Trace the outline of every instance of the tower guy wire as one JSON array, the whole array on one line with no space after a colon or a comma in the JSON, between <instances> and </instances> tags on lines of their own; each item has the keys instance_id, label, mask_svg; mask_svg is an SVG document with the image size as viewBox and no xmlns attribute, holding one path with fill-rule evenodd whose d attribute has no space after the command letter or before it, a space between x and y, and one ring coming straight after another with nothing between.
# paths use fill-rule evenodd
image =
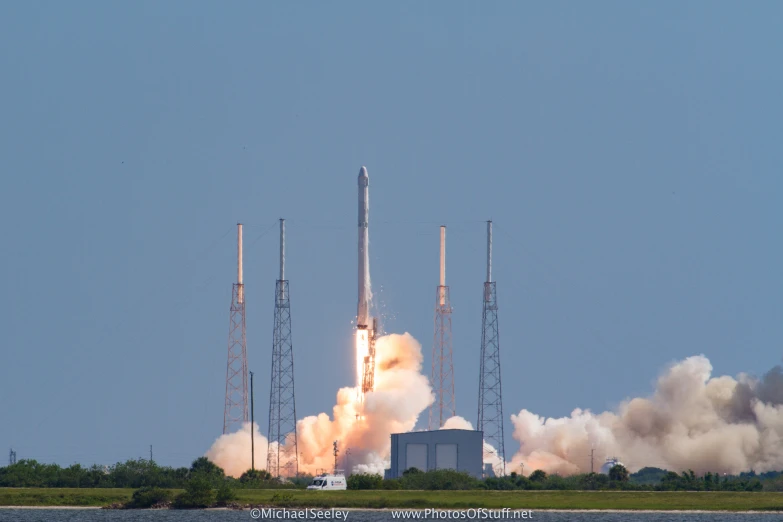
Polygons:
<instances>
[{"instance_id":1,"label":"tower guy wire","mask_svg":"<svg viewBox=\"0 0 783 522\"><path fill-rule=\"evenodd\" d=\"M435 394L435 401L430 408L429 417L429 429L433 430L443 427L445 420L456 415L452 339L452 310L450 302L449 288L445 283L445 240L446 226L440 226L440 279L436 294L432 362L431 385Z\"/></svg>"},{"instance_id":2,"label":"tower guy wire","mask_svg":"<svg viewBox=\"0 0 783 522\"><path fill-rule=\"evenodd\" d=\"M504 431L503 421L501 375L499 336L498 325L496 283L492 281L491 265L492 257L492 221L487 221L487 275L483 295L482 333L480 363L480 377L478 403L478 414L477 429L483 432L485 445L484 454L484 461L498 459L502 475L505 475ZM488 449L487 445L494 447L494 452Z\"/></svg>"},{"instance_id":3,"label":"tower guy wire","mask_svg":"<svg viewBox=\"0 0 783 522\"><path fill-rule=\"evenodd\" d=\"M298 475L298 451L297 446L294 369L289 289L289 285L285 277L285 220L280 218L280 271L279 278L276 282L275 295L274 323L269 410L269 425L267 463L267 472L274 477L293 477Z\"/></svg>"},{"instance_id":4,"label":"tower guy wire","mask_svg":"<svg viewBox=\"0 0 783 522\"><path fill-rule=\"evenodd\" d=\"M230 433L242 428L243 424L248 422L248 385L247 381L248 371L247 360L245 298L243 280L242 224L237 223L238 232L237 249L238 256L237 265L237 281L232 288L232 299L230 309L230 321L228 341L228 349L223 434Z\"/></svg>"}]
</instances>

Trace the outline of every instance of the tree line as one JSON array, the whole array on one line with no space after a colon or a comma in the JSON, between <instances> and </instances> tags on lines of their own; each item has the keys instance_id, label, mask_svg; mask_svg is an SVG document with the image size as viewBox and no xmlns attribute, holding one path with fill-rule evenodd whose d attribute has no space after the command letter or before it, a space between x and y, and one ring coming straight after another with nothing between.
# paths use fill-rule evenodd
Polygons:
<instances>
[{"instance_id":1,"label":"tree line","mask_svg":"<svg viewBox=\"0 0 783 522\"><path fill-rule=\"evenodd\" d=\"M199 457L188 467L175 468L158 465L152 461L143 459L127 461L110 466L98 466L84 467L78 464L67 467L62 467L56 464L46 464L31 460L21 460L14 464L0 468L0 487L107 488L151 488L184 489L193 477L204 477L215 486L226 483L233 488L294 488L309 482L308 477L302 477L291 482L282 482L275 479L264 470L248 470L239 478L226 476L223 469L217 466L205 457Z\"/></svg>"},{"instance_id":2,"label":"tree line","mask_svg":"<svg viewBox=\"0 0 783 522\"><path fill-rule=\"evenodd\" d=\"M608 474L590 473L564 477L554 474L550 475L542 470L535 470L528 477L514 472L507 476L478 479L466 473L449 470L436 470L423 472L415 468L407 469L399 479L383 479L380 475L364 474L352 474L347 479L348 489L463 490L476 489L499 490L615 490L650 491L783 491L783 477L777 472L758 477L754 472L731 476L707 473L699 477L691 470L679 474L657 468L645 468L631 475L623 465L615 465Z\"/></svg>"},{"instance_id":3,"label":"tree line","mask_svg":"<svg viewBox=\"0 0 783 522\"><path fill-rule=\"evenodd\" d=\"M407 470L400 479L384 480L380 475L352 474L347 479L348 489L401 489L422 490L477 489L504 490L616 490L665 491L783 491L783 475L779 472L771 472L758 475L752 472L732 476L708 473L698 476L691 470L679 473L657 468L644 468L632 475L621 464L612 468L608 475L593 473L564 477L535 470L529 476L513 473L504 477L477 479L465 473L448 470L422 472L414 468ZM186 489L200 483L209 483L216 492L237 489L290 489L306 487L313 478L307 475L283 481L274 478L263 470L248 470L240 478L227 477L223 470L204 457L199 457L189 467L171 468L145 459L131 460L113 465L84 467L78 464L66 467L29 460L22 460L0 469L0 487L117 488L134 488Z\"/></svg>"}]
</instances>

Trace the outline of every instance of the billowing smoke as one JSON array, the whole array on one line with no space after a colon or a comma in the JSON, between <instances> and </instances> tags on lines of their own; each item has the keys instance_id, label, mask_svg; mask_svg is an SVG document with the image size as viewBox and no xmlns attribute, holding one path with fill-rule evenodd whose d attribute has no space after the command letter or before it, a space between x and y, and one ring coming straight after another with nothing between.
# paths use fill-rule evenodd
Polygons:
<instances>
[{"instance_id":1,"label":"billowing smoke","mask_svg":"<svg viewBox=\"0 0 783 522\"><path fill-rule=\"evenodd\" d=\"M206 455L208 459L223 469L226 474L237 478L246 471L251 469L251 447L256 469L266 469L268 444L266 438L259 431L258 425L254 423L254 440L251 441L250 423L245 423L242 429L233 433L221 435L214 443Z\"/></svg>"},{"instance_id":2,"label":"billowing smoke","mask_svg":"<svg viewBox=\"0 0 783 522\"><path fill-rule=\"evenodd\" d=\"M503 460L498 456L496 448L484 441L483 444L483 463L486 465L491 463L494 473L497 475L502 475L503 471ZM446 420L440 429L449 429L474 430L472 423L459 416L455 416Z\"/></svg>"},{"instance_id":3,"label":"billowing smoke","mask_svg":"<svg viewBox=\"0 0 783 522\"><path fill-rule=\"evenodd\" d=\"M300 419L297 424L298 450L300 454L299 468L301 472L313 474L334 468L333 443L337 439L341 457L338 464L359 472L383 473L388 464L390 448L390 434L412 430L422 412L432 404L434 397L427 377L422 374L422 347L409 333L401 335L393 334L379 338L376 343L375 389L360 400L358 387L346 387L339 390L331 418L325 413ZM250 436L248 427L241 432L221 436L207 453L208 458L232 476L238 476L249 468ZM264 468L266 464L266 439L256 434L256 468Z\"/></svg>"},{"instance_id":4,"label":"billowing smoke","mask_svg":"<svg viewBox=\"0 0 783 522\"><path fill-rule=\"evenodd\" d=\"M596 415L587 410L575 409L569 418L545 419L523 409L511 418L514 428L514 437L522 446L507 468L507 472L524 470L525 475L537 469L564 475L590 471L590 449L595 448L596 472L605 458L617 456L632 473L647 465L677 471L692 469L695 473L713 472L734 474L752 469L758 472L783 469L783 370L777 366L760 380L741 375L736 379L727 376L711 377L712 367L708 359L702 355L690 357L673 365L658 380L655 392L648 398L637 398L624 402L617 413L607 412Z\"/></svg>"}]
</instances>

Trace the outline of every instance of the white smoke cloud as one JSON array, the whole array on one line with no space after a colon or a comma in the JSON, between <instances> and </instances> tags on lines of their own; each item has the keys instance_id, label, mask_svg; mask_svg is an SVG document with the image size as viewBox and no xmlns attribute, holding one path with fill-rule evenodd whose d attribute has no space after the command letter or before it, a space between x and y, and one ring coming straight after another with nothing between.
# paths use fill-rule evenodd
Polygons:
<instances>
[{"instance_id":1,"label":"white smoke cloud","mask_svg":"<svg viewBox=\"0 0 783 522\"><path fill-rule=\"evenodd\" d=\"M266 469L268 444L267 438L261 435L257 424L253 423L254 435L254 440L251 441L251 432L250 423L245 423L242 429L233 433L221 435L215 442L205 456L211 461L223 469L227 475L238 478L246 471L251 469L252 458L256 469Z\"/></svg>"},{"instance_id":2,"label":"white smoke cloud","mask_svg":"<svg viewBox=\"0 0 783 522\"><path fill-rule=\"evenodd\" d=\"M491 464L495 475L499 476L503 474L503 460L498 455L497 449L485 441L483 443L483 464ZM460 416L455 416L446 420L440 429L451 429L474 430L473 424Z\"/></svg>"},{"instance_id":3,"label":"white smoke cloud","mask_svg":"<svg viewBox=\"0 0 783 522\"><path fill-rule=\"evenodd\" d=\"M366 472L382 474L384 469L389 467L390 434L412 431L421 413L433 403L434 397L427 377L421 373L423 360L421 346L409 333L401 335L393 334L381 337L376 342L375 390L365 395L363 403L359 398L358 387L346 387L339 390L331 417L325 413L300 419L297 424L297 435L300 471L313 474L334 469L333 441L337 440L340 453L338 467L345 466L356 472ZM234 434L221 436L207 453L208 458L232 476L238 476L249 468L250 438L249 429ZM266 467L266 439L263 438L263 460L256 459L256 468ZM255 451L259 456L259 439L257 434Z\"/></svg>"},{"instance_id":4,"label":"white smoke cloud","mask_svg":"<svg viewBox=\"0 0 783 522\"><path fill-rule=\"evenodd\" d=\"M589 472L591 448L595 450L595 470L599 470L605 458L617 457L633 472L649 465L680 472L690 468L697 473L711 472L735 474L753 469L758 472L783 469L783 369L775 368L759 380L745 375L712 377L712 366L707 358L700 354L672 365L659 379L651 397L626 400L615 412L593 413L589 410L575 409L568 418L544 418L524 409L510 418L514 428L513 436L520 444L519 450L506 465L506 472L523 472L527 475L537 469L562 475ZM300 419L297 426L300 471L313 474L334 468L332 441L337 440L341 457L337 465L356 472L382 473L389 466L390 434L412 431L419 417L435 400L427 377L422 374L422 346L408 333L381 337L376 343L376 366L375 389L361 401L356 386L339 389L331 417L325 413ZM205 456L236 478L250 468L250 425L246 424L241 431L219 437ZM255 425L255 463L258 470L266 467L267 441ZM492 447L484 442L485 459L500 475L503 464ZM471 423L462 417L456 416L447 420L442 429L474 429Z\"/></svg>"},{"instance_id":5,"label":"white smoke cloud","mask_svg":"<svg viewBox=\"0 0 783 522\"><path fill-rule=\"evenodd\" d=\"M697 473L713 472L733 474L753 469L758 472L783 469L783 370L776 368L759 381L742 374L736 379L727 376L711 377L712 367L708 359L702 355L688 358L671 366L659 379L654 394L648 398L634 398L623 403L617 412L594 413L579 409L574 410L569 418L546 419L523 409L511 418L514 428L514 437L520 444L520 450L511 460L507 471L517 471L523 466L526 475L536 469L564 475L590 471L590 449L595 448L597 471L602 459L616 456L633 472L647 465L677 471L691 469Z\"/></svg>"},{"instance_id":6,"label":"white smoke cloud","mask_svg":"<svg viewBox=\"0 0 783 522\"><path fill-rule=\"evenodd\" d=\"M446 420L443 425L440 429L449 429L470 430L474 430L473 425L467 420L460 416L455 416Z\"/></svg>"}]
</instances>

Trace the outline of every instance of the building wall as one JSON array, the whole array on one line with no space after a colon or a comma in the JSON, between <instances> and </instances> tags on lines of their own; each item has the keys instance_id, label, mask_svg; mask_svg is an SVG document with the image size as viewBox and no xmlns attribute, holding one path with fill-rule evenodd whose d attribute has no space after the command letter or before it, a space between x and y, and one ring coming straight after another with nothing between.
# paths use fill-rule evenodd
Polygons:
<instances>
[{"instance_id":1,"label":"building wall","mask_svg":"<svg viewBox=\"0 0 783 522\"><path fill-rule=\"evenodd\" d=\"M413 432L391 435L391 464L390 469L386 470L385 478L397 478L402 476L403 472L411 467L416 467L424 471L439 469L454 469L455 465L457 471L466 472L477 478L482 478L483 454L483 433L479 431L463 430L437 430L433 431Z\"/></svg>"}]
</instances>

